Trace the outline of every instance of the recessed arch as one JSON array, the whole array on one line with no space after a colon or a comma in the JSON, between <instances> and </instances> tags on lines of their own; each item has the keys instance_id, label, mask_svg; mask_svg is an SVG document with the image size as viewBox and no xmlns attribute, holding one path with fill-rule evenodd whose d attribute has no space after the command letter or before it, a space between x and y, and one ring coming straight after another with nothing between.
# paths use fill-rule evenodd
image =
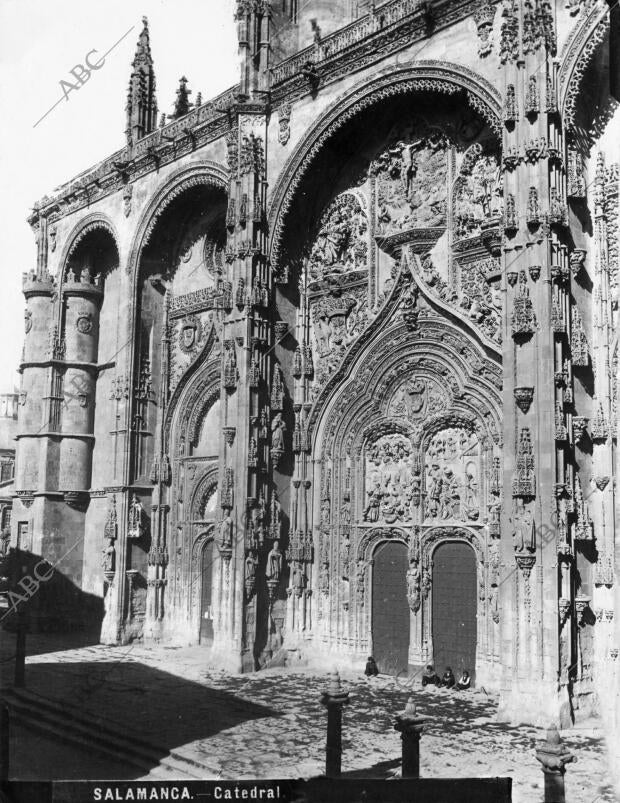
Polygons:
<instances>
[{"instance_id":1,"label":"recessed arch","mask_svg":"<svg viewBox=\"0 0 620 803\"><path fill-rule=\"evenodd\" d=\"M585 15L580 17L569 37L562 51L560 67L558 73L558 107L567 130L572 129L575 123L575 116L577 109L577 101L580 93L583 76L596 52L609 33L609 9L605 3L594 3Z\"/></svg>"},{"instance_id":2,"label":"recessed arch","mask_svg":"<svg viewBox=\"0 0 620 803\"><path fill-rule=\"evenodd\" d=\"M97 231L106 232L111 238L114 244L120 262L121 254L118 234L113 222L108 216L103 213L97 212L86 216L72 229L67 238L59 259L59 269L58 276L60 286L65 281L68 266L70 259L78 247L87 236Z\"/></svg>"},{"instance_id":3,"label":"recessed arch","mask_svg":"<svg viewBox=\"0 0 620 803\"><path fill-rule=\"evenodd\" d=\"M229 176L227 170L217 163L208 161L186 167L173 172L155 194L143 212L137 227L129 253L127 263L127 273L134 276L134 286L137 281L138 268L141 254L145 246L150 240L152 234L160 218L173 201L187 191L199 186L210 186L227 193Z\"/></svg>"},{"instance_id":4,"label":"recessed arch","mask_svg":"<svg viewBox=\"0 0 620 803\"><path fill-rule=\"evenodd\" d=\"M362 81L334 102L307 133L287 161L272 193L268 218L271 235L269 251L272 268L277 271L279 267L280 252L286 218L298 188L316 157L330 139L353 118L363 111L391 97L416 92L434 92L451 95L464 93L470 107L479 113L499 137L501 128L501 98L496 88L480 75L462 66L448 62L427 60L399 69L390 68L370 82Z\"/></svg>"}]
</instances>

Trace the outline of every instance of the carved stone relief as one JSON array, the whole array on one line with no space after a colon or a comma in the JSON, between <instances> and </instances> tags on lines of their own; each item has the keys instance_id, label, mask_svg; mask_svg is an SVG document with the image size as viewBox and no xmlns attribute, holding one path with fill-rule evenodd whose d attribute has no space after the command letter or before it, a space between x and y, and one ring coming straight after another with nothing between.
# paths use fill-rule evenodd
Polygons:
<instances>
[{"instance_id":1,"label":"carved stone relief","mask_svg":"<svg viewBox=\"0 0 620 803\"><path fill-rule=\"evenodd\" d=\"M467 432L460 428L450 428L441 431L432 438L425 455L425 483L426 489L425 512L425 520L446 520L475 521L480 517L479 476L479 445L477 436Z\"/></svg>"}]
</instances>

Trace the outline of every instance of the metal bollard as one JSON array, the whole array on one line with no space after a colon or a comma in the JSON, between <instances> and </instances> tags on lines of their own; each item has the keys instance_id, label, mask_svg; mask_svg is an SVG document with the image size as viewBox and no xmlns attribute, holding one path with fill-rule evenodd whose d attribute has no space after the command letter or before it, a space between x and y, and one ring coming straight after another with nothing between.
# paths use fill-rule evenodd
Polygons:
<instances>
[{"instance_id":1,"label":"metal bollard","mask_svg":"<svg viewBox=\"0 0 620 803\"><path fill-rule=\"evenodd\" d=\"M562 744L556 725L551 725L547 731L546 739L536 751L536 759L541 762L544 775L544 803L565 803L565 768L566 764L576 760L574 755Z\"/></svg>"},{"instance_id":2,"label":"metal bollard","mask_svg":"<svg viewBox=\"0 0 620 803\"><path fill-rule=\"evenodd\" d=\"M341 771L342 745L342 709L344 705L349 703L349 694L342 687L338 671L334 670L329 676L329 687L321 696L320 701L327 709L328 716L326 750L326 775L330 778L340 777Z\"/></svg>"},{"instance_id":3,"label":"metal bollard","mask_svg":"<svg viewBox=\"0 0 620 803\"><path fill-rule=\"evenodd\" d=\"M6 782L9 778L9 765L10 725L10 719L9 710L6 704L2 703L0 705L0 782Z\"/></svg>"},{"instance_id":4,"label":"metal bollard","mask_svg":"<svg viewBox=\"0 0 620 803\"><path fill-rule=\"evenodd\" d=\"M412 696L409 696L405 710L396 715L394 728L401 733L402 747L402 778L419 778L420 758L419 744L424 725L429 719L418 715L416 707Z\"/></svg>"}]
</instances>

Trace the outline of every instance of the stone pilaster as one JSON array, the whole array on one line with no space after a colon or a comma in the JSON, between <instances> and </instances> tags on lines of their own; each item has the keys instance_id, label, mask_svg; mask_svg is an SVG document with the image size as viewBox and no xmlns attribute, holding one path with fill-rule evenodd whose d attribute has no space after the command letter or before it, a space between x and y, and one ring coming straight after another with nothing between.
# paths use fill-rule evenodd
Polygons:
<instances>
[{"instance_id":1,"label":"stone pilaster","mask_svg":"<svg viewBox=\"0 0 620 803\"><path fill-rule=\"evenodd\" d=\"M502 681L499 717L506 720L568 720L569 712L566 680L558 683L559 664L558 573L563 561L571 561L566 525L565 496L566 433L569 410L562 385L555 382L556 373L564 370L568 309L566 282L568 270L563 230L567 223L561 161L563 152L555 104L555 78L552 58L555 54L555 22L549 5L540 20L529 6L506 1L500 43L504 85L504 131L503 154L504 182L504 287L506 291L504 345L504 500L500 572Z\"/></svg>"}]
</instances>

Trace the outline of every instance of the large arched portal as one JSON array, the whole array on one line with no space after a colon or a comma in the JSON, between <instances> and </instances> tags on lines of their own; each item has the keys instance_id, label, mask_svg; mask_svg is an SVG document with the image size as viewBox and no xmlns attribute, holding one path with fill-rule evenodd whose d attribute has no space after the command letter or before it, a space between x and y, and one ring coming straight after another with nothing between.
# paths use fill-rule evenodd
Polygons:
<instances>
[{"instance_id":1,"label":"large arched portal","mask_svg":"<svg viewBox=\"0 0 620 803\"><path fill-rule=\"evenodd\" d=\"M477 565L475 550L467 543L455 541L439 544L433 555L432 594L432 612L433 658L436 670L442 673L448 665L456 673L460 674L464 668L475 678L477 627Z\"/></svg>"},{"instance_id":2,"label":"large arched portal","mask_svg":"<svg viewBox=\"0 0 620 803\"><path fill-rule=\"evenodd\" d=\"M410 611L407 599L407 574L408 558L406 545L398 541L381 542L375 549L373 557L372 592L372 637L374 657L380 672L393 675L407 671L410 627Z\"/></svg>"}]
</instances>

